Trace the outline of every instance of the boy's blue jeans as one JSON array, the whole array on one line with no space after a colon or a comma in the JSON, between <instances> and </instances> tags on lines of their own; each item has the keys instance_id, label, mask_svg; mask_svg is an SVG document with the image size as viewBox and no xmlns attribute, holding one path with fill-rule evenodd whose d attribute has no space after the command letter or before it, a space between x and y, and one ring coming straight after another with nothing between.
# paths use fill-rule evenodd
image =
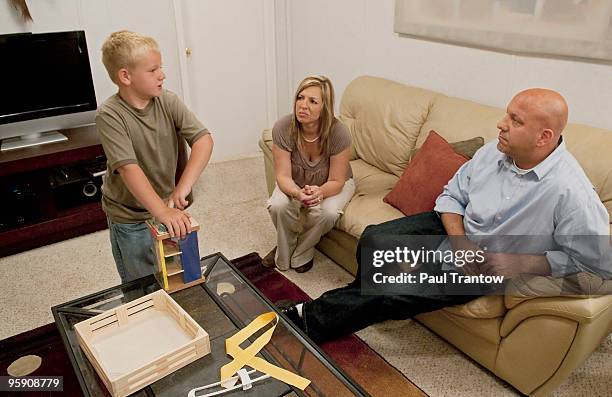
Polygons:
<instances>
[{"instance_id":1,"label":"boy's blue jeans","mask_svg":"<svg viewBox=\"0 0 612 397\"><path fill-rule=\"evenodd\" d=\"M128 282L138 278L152 274L155 270L155 258L153 250L153 240L149 230L144 222L129 224L117 223L112 221L107 217L110 234L112 252L122 283Z\"/></svg>"}]
</instances>

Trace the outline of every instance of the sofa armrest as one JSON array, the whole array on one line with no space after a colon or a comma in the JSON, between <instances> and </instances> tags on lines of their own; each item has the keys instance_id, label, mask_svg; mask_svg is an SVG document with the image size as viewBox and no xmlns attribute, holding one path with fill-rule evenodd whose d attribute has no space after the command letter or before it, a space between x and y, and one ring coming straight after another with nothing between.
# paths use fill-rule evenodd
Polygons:
<instances>
[{"instance_id":1,"label":"sofa armrest","mask_svg":"<svg viewBox=\"0 0 612 397\"><path fill-rule=\"evenodd\" d=\"M551 297L535 298L524 301L508 311L500 327L500 333L502 337L508 336L516 326L528 318L540 316L557 316L572 320L578 323L588 323L594 321L605 312L612 309L612 296L606 294L605 296L582 298L574 297Z\"/></svg>"},{"instance_id":2,"label":"sofa armrest","mask_svg":"<svg viewBox=\"0 0 612 397\"><path fill-rule=\"evenodd\" d=\"M259 140L258 144L263 153L264 157L264 161L266 182L268 193L271 196L276 184L274 167L271 148L272 146L272 131L268 129L263 130L261 139Z\"/></svg>"},{"instance_id":3,"label":"sofa armrest","mask_svg":"<svg viewBox=\"0 0 612 397\"><path fill-rule=\"evenodd\" d=\"M272 130L270 129L264 129L262 132L261 139L263 142L267 144L267 146L271 148L272 142Z\"/></svg>"}]
</instances>

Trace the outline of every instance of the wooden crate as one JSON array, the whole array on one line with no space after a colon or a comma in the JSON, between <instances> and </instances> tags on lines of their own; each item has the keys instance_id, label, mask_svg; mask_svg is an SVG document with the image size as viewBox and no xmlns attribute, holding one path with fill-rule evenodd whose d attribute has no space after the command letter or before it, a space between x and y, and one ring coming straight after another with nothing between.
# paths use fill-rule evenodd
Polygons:
<instances>
[{"instance_id":1,"label":"wooden crate","mask_svg":"<svg viewBox=\"0 0 612 397\"><path fill-rule=\"evenodd\" d=\"M79 344L111 394L115 397L127 396L139 390L186 365L210 353L210 343L208 335L163 289L155 292L76 324L75 328Z\"/></svg>"}]
</instances>

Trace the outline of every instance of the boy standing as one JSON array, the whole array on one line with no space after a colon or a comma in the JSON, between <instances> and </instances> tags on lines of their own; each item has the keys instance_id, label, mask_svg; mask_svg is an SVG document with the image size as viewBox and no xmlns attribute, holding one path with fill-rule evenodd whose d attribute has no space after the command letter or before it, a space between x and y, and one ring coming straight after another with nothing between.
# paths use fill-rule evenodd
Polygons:
<instances>
[{"instance_id":1,"label":"boy standing","mask_svg":"<svg viewBox=\"0 0 612 397\"><path fill-rule=\"evenodd\" d=\"M118 86L118 93L110 97L99 108L96 115L96 128L107 158L107 170L102 189L102 206L107 215L113 254L122 283L153 273L155 260L152 250L152 239L145 221L153 216L166 226L171 236L183 237L190 232L190 221L187 213L183 211L189 203L186 199L197 179L210 159L213 143L210 133L173 92L161 88L166 75L162 70L161 56L158 45L154 39L130 31L120 31L111 34L102 46L102 60L112 81ZM192 148L191 155L178 183L175 183L179 145L177 130Z\"/></svg>"}]
</instances>

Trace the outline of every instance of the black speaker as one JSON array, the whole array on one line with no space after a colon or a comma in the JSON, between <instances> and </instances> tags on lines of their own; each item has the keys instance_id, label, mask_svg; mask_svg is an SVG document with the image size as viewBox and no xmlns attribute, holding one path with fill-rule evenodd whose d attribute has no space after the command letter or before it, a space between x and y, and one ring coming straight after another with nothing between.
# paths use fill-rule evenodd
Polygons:
<instances>
[{"instance_id":1,"label":"black speaker","mask_svg":"<svg viewBox=\"0 0 612 397\"><path fill-rule=\"evenodd\" d=\"M37 196L33 181L26 180L5 180L0 183L0 194L2 195L4 203L0 212L0 230L17 227L40 220L40 208L38 204Z\"/></svg>"}]
</instances>

